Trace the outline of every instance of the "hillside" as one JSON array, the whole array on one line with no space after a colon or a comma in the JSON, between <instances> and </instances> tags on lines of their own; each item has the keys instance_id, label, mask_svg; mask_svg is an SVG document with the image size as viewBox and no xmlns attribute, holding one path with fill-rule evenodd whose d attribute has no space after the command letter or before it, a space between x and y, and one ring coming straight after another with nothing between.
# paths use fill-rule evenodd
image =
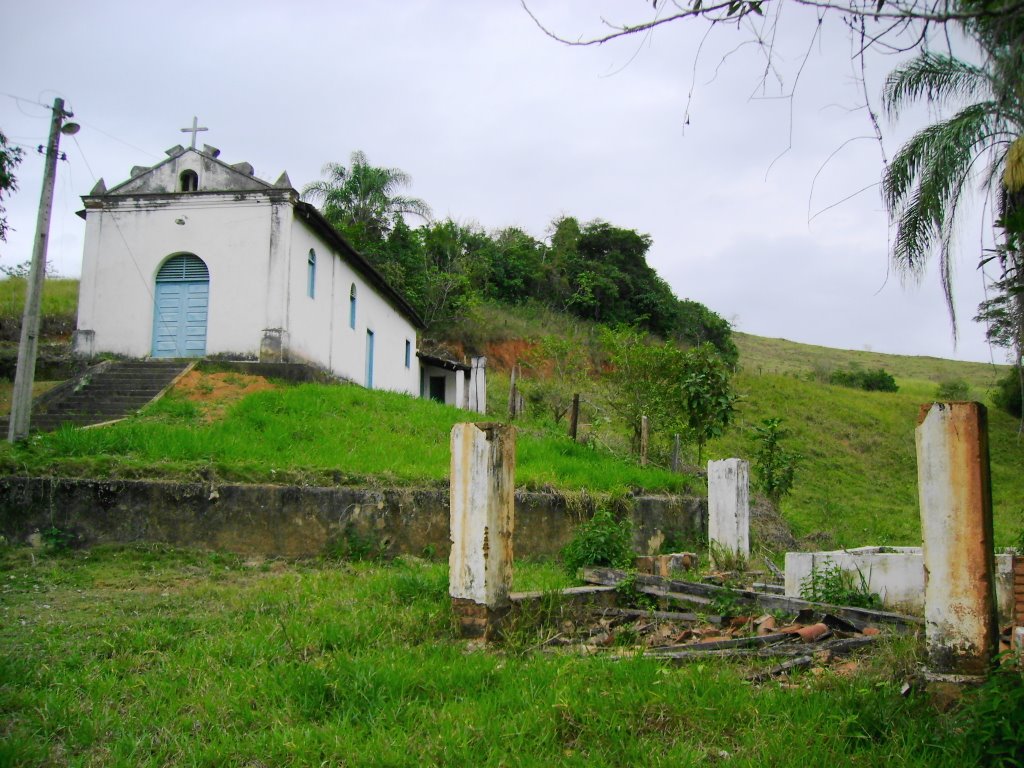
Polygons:
<instances>
[{"instance_id":1,"label":"hillside","mask_svg":"<svg viewBox=\"0 0 1024 768\"><path fill-rule=\"evenodd\" d=\"M783 516L806 548L919 543L914 432L919 405L934 398L937 383L958 378L971 384L973 398L986 401L989 387L1005 366L834 349L734 333L741 356L735 386L741 397L735 422L725 436L708 444L707 458L752 457L754 446L750 430L764 418L779 417L791 432L790 447L803 455L793 495L781 503ZM454 409L360 389L311 387L253 394L233 404L210 405L209 399L183 389L135 420L104 430L59 433L15 450L0 449L2 471L128 476L189 477L212 475L224 481L435 484L445 481L447 429L463 416ZM607 383L592 374L584 392L584 445L574 446L564 438L565 422L555 425L548 414L534 406L521 421L519 484L620 493L629 487L678 492L688 481L656 468L641 470L628 459L628 442L608 398ZM489 412L499 417L506 414L509 366L523 362L536 340L548 334L569 339L597 360L601 354L597 325L532 304L516 307L483 302L463 322L450 327L440 345L456 355L469 350L489 355ZM1024 526L1024 443L1016 437L1016 421L990 407L990 435L996 539L1000 547L1012 544ZM897 378L897 393L865 392L826 384L828 371L853 367L886 369ZM60 281L52 295L61 297L56 315L73 316L71 281ZM665 435L655 441L654 465L667 463ZM396 413L387 430L380 430L382 412ZM201 388L221 391L211 377ZM526 387L537 371L525 368Z\"/></svg>"},{"instance_id":2,"label":"hillside","mask_svg":"<svg viewBox=\"0 0 1024 768\"><path fill-rule=\"evenodd\" d=\"M741 367L749 373L807 375L858 366L865 370L883 368L899 379L938 383L955 379L966 380L982 396L992 386L995 379L1005 374L1008 365L956 361L926 356L907 356L865 351L836 349L800 343L782 339L769 338L734 332L732 337L740 351ZM995 350L995 359L1000 362L1003 357L1001 350Z\"/></svg>"},{"instance_id":3,"label":"hillside","mask_svg":"<svg viewBox=\"0 0 1024 768\"><path fill-rule=\"evenodd\" d=\"M914 432L920 404L931 400L935 386L898 378L899 393L865 392L789 376L743 373L737 377L736 388L742 395L735 427L708 449L713 458L752 457L754 446L750 428L766 417L780 417L791 434L789 446L803 455L793 495L782 502L782 511L797 537L818 548L849 547L872 544L916 545L920 543L915 436ZM1024 527L1024 443L1016 437L1017 421L1003 412L989 408L989 429L996 540L999 546L1009 546Z\"/></svg>"}]
</instances>

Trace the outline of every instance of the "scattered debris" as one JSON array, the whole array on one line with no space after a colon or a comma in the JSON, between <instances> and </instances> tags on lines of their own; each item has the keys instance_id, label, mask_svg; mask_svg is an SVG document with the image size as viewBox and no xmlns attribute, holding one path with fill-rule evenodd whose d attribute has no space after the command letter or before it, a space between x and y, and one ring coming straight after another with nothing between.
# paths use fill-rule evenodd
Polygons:
<instances>
[{"instance_id":1,"label":"scattered debris","mask_svg":"<svg viewBox=\"0 0 1024 768\"><path fill-rule=\"evenodd\" d=\"M568 604L546 637L530 649L570 649L578 653L606 655L613 659L633 658L640 655L676 665L709 658L776 660L776 666L748 675L750 682L767 681L794 671L812 668L849 676L859 670L858 662L847 659L852 652L868 647L882 637L882 630L869 620L876 617L887 629L899 631L918 626L915 618L858 609L852 614L843 606L828 606L784 598L785 611L773 603L778 597L673 580L652 575L631 574L630 589L640 594L656 597L663 603L680 603L696 606L693 611L655 610L582 603ZM606 590L621 582L628 574L613 569L585 568L585 580Z\"/></svg>"},{"instance_id":2,"label":"scattered debris","mask_svg":"<svg viewBox=\"0 0 1024 768\"><path fill-rule=\"evenodd\" d=\"M635 589L639 592L672 601L691 605L706 606L714 602L716 598L732 600L746 608L752 608L762 612L779 611L790 614L804 611L814 613L826 613L845 620L854 626L863 627L880 624L902 631L916 631L925 625L922 618L892 612L827 604L743 589L734 589L708 584L676 580L636 573L633 577ZM627 572L617 569L592 567L583 570L584 580L591 584L616 585L627 578Z\"/></svg>"}]
</instances>

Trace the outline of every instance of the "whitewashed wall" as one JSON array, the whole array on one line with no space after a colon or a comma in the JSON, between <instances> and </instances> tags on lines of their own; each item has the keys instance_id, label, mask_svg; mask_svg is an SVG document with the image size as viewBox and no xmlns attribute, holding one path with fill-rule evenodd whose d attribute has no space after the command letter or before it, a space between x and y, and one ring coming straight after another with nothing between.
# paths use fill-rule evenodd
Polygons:
<instances>
[{"instance_id":1,"label":"whitewashed wall","mask_svg":"<svg viewBox=\"0 0 1024 768\"><path fill-rule=\"evenodd\" d=\"M180 203L132 199L121 204L117 210L92 210L88 211L77 329L95 332L93 353L107 352L142 358L152 353L155 277L160 267L170 255L192 253L204 261L211 272L206 354L258 355L265 321L265 310L271 204L264 196L253 194L250 199L236 200L234 194L194 196Z\"/></svg>"},{"instance_id":2,"label":"whitewashed wall","mask_svg":"<svg viewBox=\"0 0 1024 768\"><path fill-rule=\"evenodd\" d=\"M367 330L374 331L374 388L397 391L419 396L420 382L419 364L416 355L416 328L348 263L338 255L301 219L295 218L292 223L287 320L292 354L320 364L334 373L360 384L365 384ZM317 274L315 297L310 299L307 292L308 254L311 247L317 253ZM357 306L355 329L349 325L350 292L353 282L356 286ZM405 342L410 341L410 365L405 365Z\"/></svg>"},{"instance_id":3,"label":"whitewashed wall","mask_svg":"<svg viewBox=\"0 0 1024 768\"><path fill-rule=\"evenodd\" d=\"M127 198L116 209L88 211L77 329L94 332L91 351L146 358L152 352L155 276L168 256L191 252L206 262L210 275L206 353L258 358L264 329L283 329L291 358L307 361L360 384L365 384L367 329L375 334L374 387L419 395L420 380L415 327L307 225L286 201L273 203L266 192L192 195L182 200ZM307 260L310 247L317 253L316 292L312 300L307 294ZM357 287L356 329L349 328L349 292L353 281ZM405 341L411 346L409 367L405 365Z\"/></svg>"}]
</instances>

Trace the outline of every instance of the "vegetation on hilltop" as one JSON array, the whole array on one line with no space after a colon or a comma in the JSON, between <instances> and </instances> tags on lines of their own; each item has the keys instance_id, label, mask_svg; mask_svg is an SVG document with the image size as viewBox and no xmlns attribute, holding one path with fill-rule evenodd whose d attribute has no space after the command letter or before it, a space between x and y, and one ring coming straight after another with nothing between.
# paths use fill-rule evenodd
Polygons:
<instances>
[{"instance_id":1,"label":"vegetation on hilltop","mask_svg":"<svg viewBox=\"0 0 1024 768\"><path fill-rule=\"evenodd\" d=\"M543 242L519 228L507 227L490 233L476 225L462 225L450 219L428 222L411 229L401 214L411 212L427 218L430 209L424 201L397 194L411 180L400 170L370 166L364 154L355 152L349 168L333 163L324 168L329 178L306 186L305 195L322 203L324 216L419 310L434 336L445 336L447 329L482 301L497 301L514 305L532 301L575 316L608 325L630 325L659 336L693 345L710 341L730 364L737 361L729 323L701 304L676 298L667 284L645 260L652 241L650 236L600 220L582 223L570 216L557 217L551 224L549 242Z\"/></svg>"}]
</instances>

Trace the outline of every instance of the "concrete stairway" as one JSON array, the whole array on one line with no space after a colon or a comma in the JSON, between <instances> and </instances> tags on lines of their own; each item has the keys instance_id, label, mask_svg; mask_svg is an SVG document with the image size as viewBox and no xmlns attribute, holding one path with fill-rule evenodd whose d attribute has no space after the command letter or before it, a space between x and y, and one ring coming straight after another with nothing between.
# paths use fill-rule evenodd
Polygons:
<instances>
[{"instance_id":1,"label":"concrete stairway","mask_svg":"<svg viewBox=\"0 0 1024 768\"><path fill-rule=\"evenodd\" d=\"M133 413L153 400L192 365L194 361L172 360L153 361L108 361L92 367L82 377L65 383L37 398L33 405L30 427L32 431L51 431L64 424L84 426L116 420ZM0 424L2 434L7 435L8 421L5 417Z\"/></svg>"}]
</instances>

